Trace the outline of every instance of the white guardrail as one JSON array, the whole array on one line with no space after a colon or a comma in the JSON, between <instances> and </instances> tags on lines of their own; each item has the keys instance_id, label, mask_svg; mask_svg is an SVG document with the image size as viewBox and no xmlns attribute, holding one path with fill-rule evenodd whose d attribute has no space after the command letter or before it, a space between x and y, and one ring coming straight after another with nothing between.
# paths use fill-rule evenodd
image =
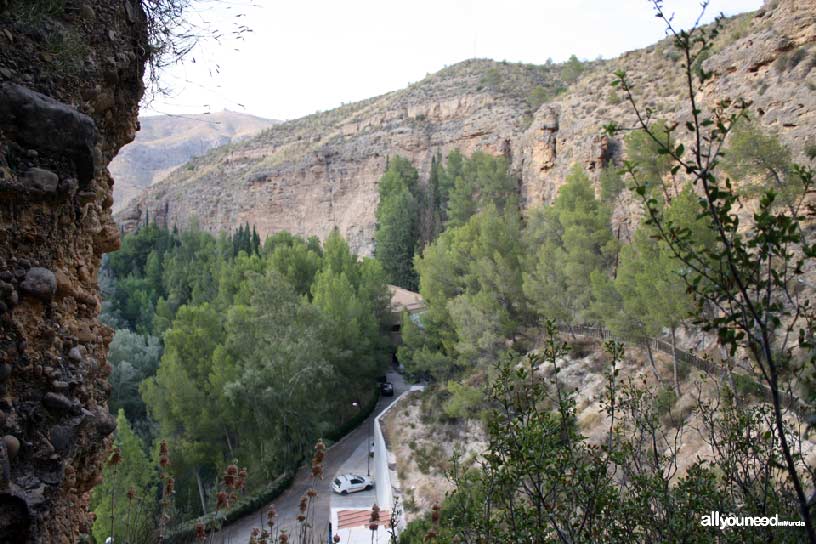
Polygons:
<instances>
[{"instance_id":1,"label":"white guardrail","mask_svg":"<svg viewBox=\"0 0 816 544\"><path fill-rule=\"evenodd\" d=\"M381 428L381 419L409 393L423 390L425 386L412 386L409 390L401 394L384 410L374 419L374 454L376 491L377 503L383 509L393 510L395 491L399 494L399 482L397 477L395 460L391 460ZM401 504L398 514L396 528L398 532L405 528L404 510Z\"/></svg>"}]
</instances>

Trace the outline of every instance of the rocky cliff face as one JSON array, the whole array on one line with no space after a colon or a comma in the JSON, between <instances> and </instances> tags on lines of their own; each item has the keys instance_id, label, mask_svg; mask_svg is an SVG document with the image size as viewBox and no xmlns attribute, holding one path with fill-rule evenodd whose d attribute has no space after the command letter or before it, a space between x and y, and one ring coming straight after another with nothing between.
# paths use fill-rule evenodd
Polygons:
<instances>
[{"instance_id":1,"label":"rocky cliff face","mask_svg":"<svg viewBox=\"0 0 816 544\"><path fill-rule=\"evenodd\" d=\"M529 99L536 85L552 91L562 85L559 66L514 65L476 59L445 69L401 91L282 124L246 142L221 148L193 161L141 195L116 217L127 230L135 227L148 214L170 224L185 225L195 218L202 227L217 232L249 221L264 235L283 229L299 234L324 236L336 226L360 254L372 253L378 181L388 156L399 154L411 159L425 175L429 170L432 154L457 148L466 153L478 150L507 155L521 181L522 198L527 208L553 199L572 163L583 164L595 177L608 162L621 162L622 142L601 135L601 126L613 120L625 125L635 124L627 106L609 87L613 71L622 67L632 75L641 101L659 113L683 113L681 60L668 39L615 59L590 63L580 78L532 112ZM705 67L715 72L702 97L743 96L759 106L760 122L778 134L800 159L805 146L815 140L807 131L816 110L816 46L816 3L812 0L785 0L770 3L756 14L746 14L728 20ZM633 207L624 203L615 218L627 227Z\"/></svg>"},{"instance_id":2,"label":"rocky cliff face","mask_svg":"<svg viewBox=\"0 0 816 544\"><path fill-rule=\"evenodd\" d=\"M612 91L610 74L621 69L627 72L635 87L634 93L641 107L651 107L655 118L666 116L683 123L690 114L679 52L674 50L671 40L666 39L650 47L622 55L585 74L562 99L544 105L537 111L532 126L517 140L520 148L514 167L522 174L525 205L530 206L553 199L572 164L579 163L597 178L600 168L610 162L621 164L623 145L622 139L604 137L599 129L612 120L626 127L637 127L636 119L622 95ZM701 102L710 106L724 97L742 97L752 102L757 121L791 149L795 160L806 161L805 148L816 143L812 128L816 113L816 0L785 0L769 3L757 12L740 15L725 22L723 30L714 43L712 55L702 66L715 74L698 95ZM612 220L631 227L632 210L624 199Z\"/></svg>"},{"instance_id":3,"label":"rocky cliff face","mask_svg":"<svg viewBox=\"0 0 816 544\"><path fill-rule=\"evenodd\" d=\"M138 1L37 2L2 0L0 4L0 542L77 542L90 527L86 509L90 489L98 480L115 421L109 414L106 351L113 332L98 322L99 300L96 276L102 254L119 247L118 231L110 215L113 181L106 167L121 146L133 139L137 128L137 105L141 96L146 36L145 18Z\"/></svg>"},{"instance_id":4,"label":"rocky cliff face","mask_svg":"<svg viewBox=\"0 0 816 544\"><path fill-rule=\"evenodd\" d=\"M134 197L138 195L147 187L164 178L179 166L215 147L247 138L279 122L230 111L224 111L212 114L184 115L160 115L140 118L140 128L134 141L128 145L112 160L109 169L115 181L113 211L121 210Z\"/></svg>"},{"instance_id":5,"label":"rocky cliff face","mask_svg":"<svg viewBox=\"0 0 816 544\"><path fill-rule=\"evenodd\" d=\"M378 179L384 171L387 157L399 154L412 160L424 174L429 170L432 152L459 149L468 153L482 148L496 154L511 153L510 144L523 132L533 115L527 99L537 85L551 88L559 83L558 66L507 65L477 59L453 66L403 90L278 125L249 140L219 148L191 162L145 192L116 217L127 230L143 220L145 213L169 224L186 225L195 217L202 227L215 231L247 222L255 225L262 236L281 230L304 235L326 235L337 226L356 251L364 254L372 252Z\"/></svg>"}]
</instances>

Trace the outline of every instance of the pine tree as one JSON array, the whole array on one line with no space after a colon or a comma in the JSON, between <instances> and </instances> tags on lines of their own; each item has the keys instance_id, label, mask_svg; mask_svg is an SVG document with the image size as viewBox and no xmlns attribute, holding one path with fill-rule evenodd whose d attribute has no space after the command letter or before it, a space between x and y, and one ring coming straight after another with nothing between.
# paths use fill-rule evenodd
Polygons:
<instances>
[{"instance_id":1,"label":"pine tree","mask_svg":"<svg viewBox=\"0 0 816 544\"><path fill-rule=\"evenodd\" d=\"M96 542L105 542L108 537L112 537L115 542L126 542L141 541L150 534L155 518L155 496L158 477L155 467L151 463L140 440L135 434L124 414L124 410L120 409L117 416L117 428L114 445L118 452L111 455L110 461L103 471L103 482L94 488L91 497L91 506L97 517L92 530ZM119 462L112 455L117 455L121 458Z\"/></svg>"},{"instance_id":2,"label":"pine tree","mask_svg":"<svg viewBox=\"0 0 816 544\"><path fill-rule=\"evenodd\" d=\"M261 244L260 237L256 229L254 224L252 229L251 252L256 255L260 255L260 248Z\"/></svg>"},{"instance_id":3,"label":"pine tree","mask_svg":"<svg viewBox=\"0 0 816 544\"><path fill-rule=\"evenodd\" d=\"M417 277L413 267L413 258L418 238L417 204L415 197L405 188L382 201L378 209L378 227L375 237L375 255L382 264L391 283L415 291L417 287Z\"/></svg>"},{"instance_id":4,"label":"pine tree","mask_svg":"<svg viewBox=\"0 0 816 544\"><path fill-rule=\"evenodd\" d=\"M452 187L447 194L447 214L448 226L458 226L463 224L472 216L489 205L496 207L501 214L505 208L518 207L518 191L517 180L510 176L507 161L502 157L496 157L480 152L476 152L468 159L463 161L460 173L456 172L457 164L451 165L449 155L449 169L454 169L449 174L452 178Z\"/></svg>"},{"instance_id":5,"label":"pine tree","mask_svg":"<svg viewBox=\"0 0 816 544\"><path fill-rule=\"evenodd\" d=\"M376 212L377 228L375 235L375 255L382 265L390 283L412 290L417 289L417 278L413 266L413 257L420 240L419 205L416 197L418 174L408 161L398 156L389 162L389 168L380 180L379 187L380 201Z\"/></svg>"},{"instance_id":6,"label":"pine tree","mask_svg":"<svg viewBox=\"0 0 816 544\"><path fill-rule=\"evenodd\" d=\"M591 319L591 276L594 271L608 269L615 255L617 242L613 236L610 227L610 210L604 203L595 198L594 188L583 170L577 164L571 171L553 204L533 211L526 233L528 250L530 256L524 277L524 291L530 299L531 304L540 316L558 320L567 324L576 324Z\"/></svg>"}]
</instances>

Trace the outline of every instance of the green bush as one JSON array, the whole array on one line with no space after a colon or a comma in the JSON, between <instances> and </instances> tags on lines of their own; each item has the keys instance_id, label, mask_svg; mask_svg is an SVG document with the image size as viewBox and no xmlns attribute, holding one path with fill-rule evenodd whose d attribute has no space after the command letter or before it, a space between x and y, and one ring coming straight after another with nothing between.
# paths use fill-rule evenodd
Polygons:
<instances>
[{"instance_id":1,"label":"green bush","mask_svg":"<svg viewBox=\"0 0 816 544\"><path fill-rule=\"evenodd\" d=\"M534 112L539 109L540 106L551 99L551 94L542 86L538 84L533 90L528 97L527 101L532 111Z\"/></svg>"},{"instance_id":2,"label":"green bush","mask_svg":"<svg viewBox=\"0 0 816 544\"><path fill-rule=\"evenodd\" d=\"M450 398L443 404L443 409L446 415L452 419L466 419L470 417L479 415L476 409L483 403L483 393L480 388L467 386L454 381L448 381L447 388L451 394Z\"/></svg>"},{"instance_id":3,"label":"green bush","mask_svg":"<svg viewBox=\"0 0 816 544\"><path fill-rule=\"evenodd\" d=\"M794 50L781 54L780 54L774 62L773 65L776 71L780 73L793 70L797 66L807 57L807 52L806 47L802 46Z\"/></svg>"},{"instance_id":4,"label":"green bush","mask_svg":"<svg viewBox=\"0 0 816 544\"><path fill-rule=\"evenodd\" d=\"M572 55L562 67L561 72L561 79L569 84L574 83L585 69L585 64L578 59L575 55Z\"/></svg>"},{"instance_id":5,"label":"green bush","mask_svg":"<svg viewBox=\"0 0 816 544\"><path fill-rule=\"evenodd\" d=\"M437 444L435 443L429 446L418 445L413 449L414 459L421 473L427 475L432 473L436 469L443 473L447 468L448 462L446 452Z\"/></svg>"},{"instance_id":6,"label":"green bush","mask_svg":"<svg viewBox=\"0 0 816 544\"><path fill-rule=\"evenodd\" d=\"M805 153L808 158L812 161L816 159L816 143L810 143L806 144L805 149Z\"/></svg>"},{"instance_id":7,"label":"green bush","mask_svg":"<svg viewBox=\"0 0 816 544\"><path fill-rule=\"evenodd\" d=\"M368 404L363 407L358 413L335 430L325 434L324 438L334 442L338 440L356 428L371 415L380 397L380 390L376 388Z\"/></svg>"},{"instance_id":8,"label":"green bush","mask_svg":"<svg viewBox=\"0 0 816 544\"><path fill-rule=\"evenodd\" d=\"M761 386L749 375L738 373L732 374L734 386L738 395L742 397L746 397L763 398L763 394L764 392Z\"/></svg>"},{"instance_id":9,"label":"green bush","mask_svg":"<svg viewBox=\"0 0 816 544\"><path fill-rule=\"evenodd\" d=\"M695 75L699 78L701 78L703 73L703 65L704 61L708 59L711 55L710 50L704 50L699 54L694 62L693 67L693 71Z\"/></svg>"},{"instance_id":10,"label":"green bush","mask_svg":"<svg viewBox=\"0 0 816 544\"><path fill-rule=\"evenodd\" d=\"M494 89L498 86L501 81L501 77L498 70L494 66L493 68L488 69L483 77L480 82L480 84L489 88Z\"/></svg>"},{"instance_id":11,"label":"green bush","mask_svg":"<svg viewBox=\"0 0 816 544\"><path fill-rule=\"evenodd\" d=\"M444 387L430 387L421 395L421 405L420 416L423 424L446 423L450 421L447 415L442 408L452 394Z\"/></svg>"},{"instance_id":12,"label":"green bush","mask_svg":"<svg viewBox=\"0 0 816 544\"><path fill-rule=\"evenodd\" d=\"M673 407L677 399L677 396L672 388L663 388L657 395L655 400L657 413L661 416L668 414Z\"/></svg>"}]
</instances>

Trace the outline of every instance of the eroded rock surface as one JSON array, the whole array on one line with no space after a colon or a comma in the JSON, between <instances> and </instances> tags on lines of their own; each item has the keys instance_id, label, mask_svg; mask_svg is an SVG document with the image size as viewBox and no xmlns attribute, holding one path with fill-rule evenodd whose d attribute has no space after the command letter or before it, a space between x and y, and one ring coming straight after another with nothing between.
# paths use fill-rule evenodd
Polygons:
<instances>
[{"instance_id":1,"label":"eroded rock surface","mask_svg":"<svg viewBox=\"0 0 816 544\"><path fill-rule=\"evenodd\" d=\"M402 90L279 125L250 140L211 152L155 184L116 215L118 223L131 230L147 217L182 227L195 218L200 226L215 233L248 222L255 225L262 236L284 229L297 234L325 236L337 227L359 254L372 254L378 184L388 156L401 155L413 161L426 181L433 155L457 148L467 154L479 150L508 157L521 182L522 201L527 209L553 200L573 164L581 164L596 182L604 165L622 163L622 139L602 136L602 126L612 121L631 127L636 123L629 105L610 86L614 70L623 69L629 73L639 102L661 116L686 115L680 54L667 38L652 46L608 60L588 63L583 74L560 95L552 91L562 84L559 68L472 60L449 67ZM805 147L816 143L809 131L816 112L816 0L778 0L758 11L728 20L705 67L715 75L699 95L706 104L722 96L743 97L755 103L759 122L792 148L796 160L803 160ZM615 213L616 228L624 238L637 222L637 207L624 201ZM534 112L529 99L534 88L540 85L549 91L549 98Z\"/></svg>"},{"instance_id":2,"label":"eroded rock surface","mask_svg":"<svg viewBox=\"0 0 816 544\"><path fill-rule=\"evenodd\" d=\"M137 106L143 91L142 79L146 38L144 16L136 0L89 0L56 3L0 2L0 542L77 543L90 527L87 510L90 489L98 481L115 423L107 411L108 393L106 353L112 332L97 320L99 308L96 274L103 253L118 247L118 232L110 213L113 180L106 169L110 159L135 135Z\"/></svg>"},{"instance_id":3,"label":"eroded rock surface","mask_svg":"<svg viewBox=\"0 0 816 544\"><path fill-rule=\"evenodd\" d=\"M140 118L140 129L134 141L123 149L114 159L108 167L116 182L114 188L114 212L123 209L130 200L141 193L145 188L162 179L194 157L202 155L212 148L248 138L280 122L226 110L218 113L190 115L159 115Z\"/></svg>"},{"instance_id":4,"label":"eroded rock surface","mask_svg":"<svg viewBox=\"0 0 816 544\"><path fill-rule=\"evenodd\" d=\"M147 217L181 227L196 219L202 227L215 232L248 222L256 226L262 237L284 229L297 234L327 236L336 226L358 254L369 254L373 251L374 217L378 198L377 185L389 156L402 155L415 163L424 178L429 174L432 153L458 149L467 154L480 149L496 154L512 154L508 143L521 134L533 115L528 98L537 85L552 87L559 83L558 67L504 64L483 60L472 60L450 67L400 91L277 125L248 140L209 152L150 187L116 216L126 231L135 227Z\"/></svg>"}]
</instances>

